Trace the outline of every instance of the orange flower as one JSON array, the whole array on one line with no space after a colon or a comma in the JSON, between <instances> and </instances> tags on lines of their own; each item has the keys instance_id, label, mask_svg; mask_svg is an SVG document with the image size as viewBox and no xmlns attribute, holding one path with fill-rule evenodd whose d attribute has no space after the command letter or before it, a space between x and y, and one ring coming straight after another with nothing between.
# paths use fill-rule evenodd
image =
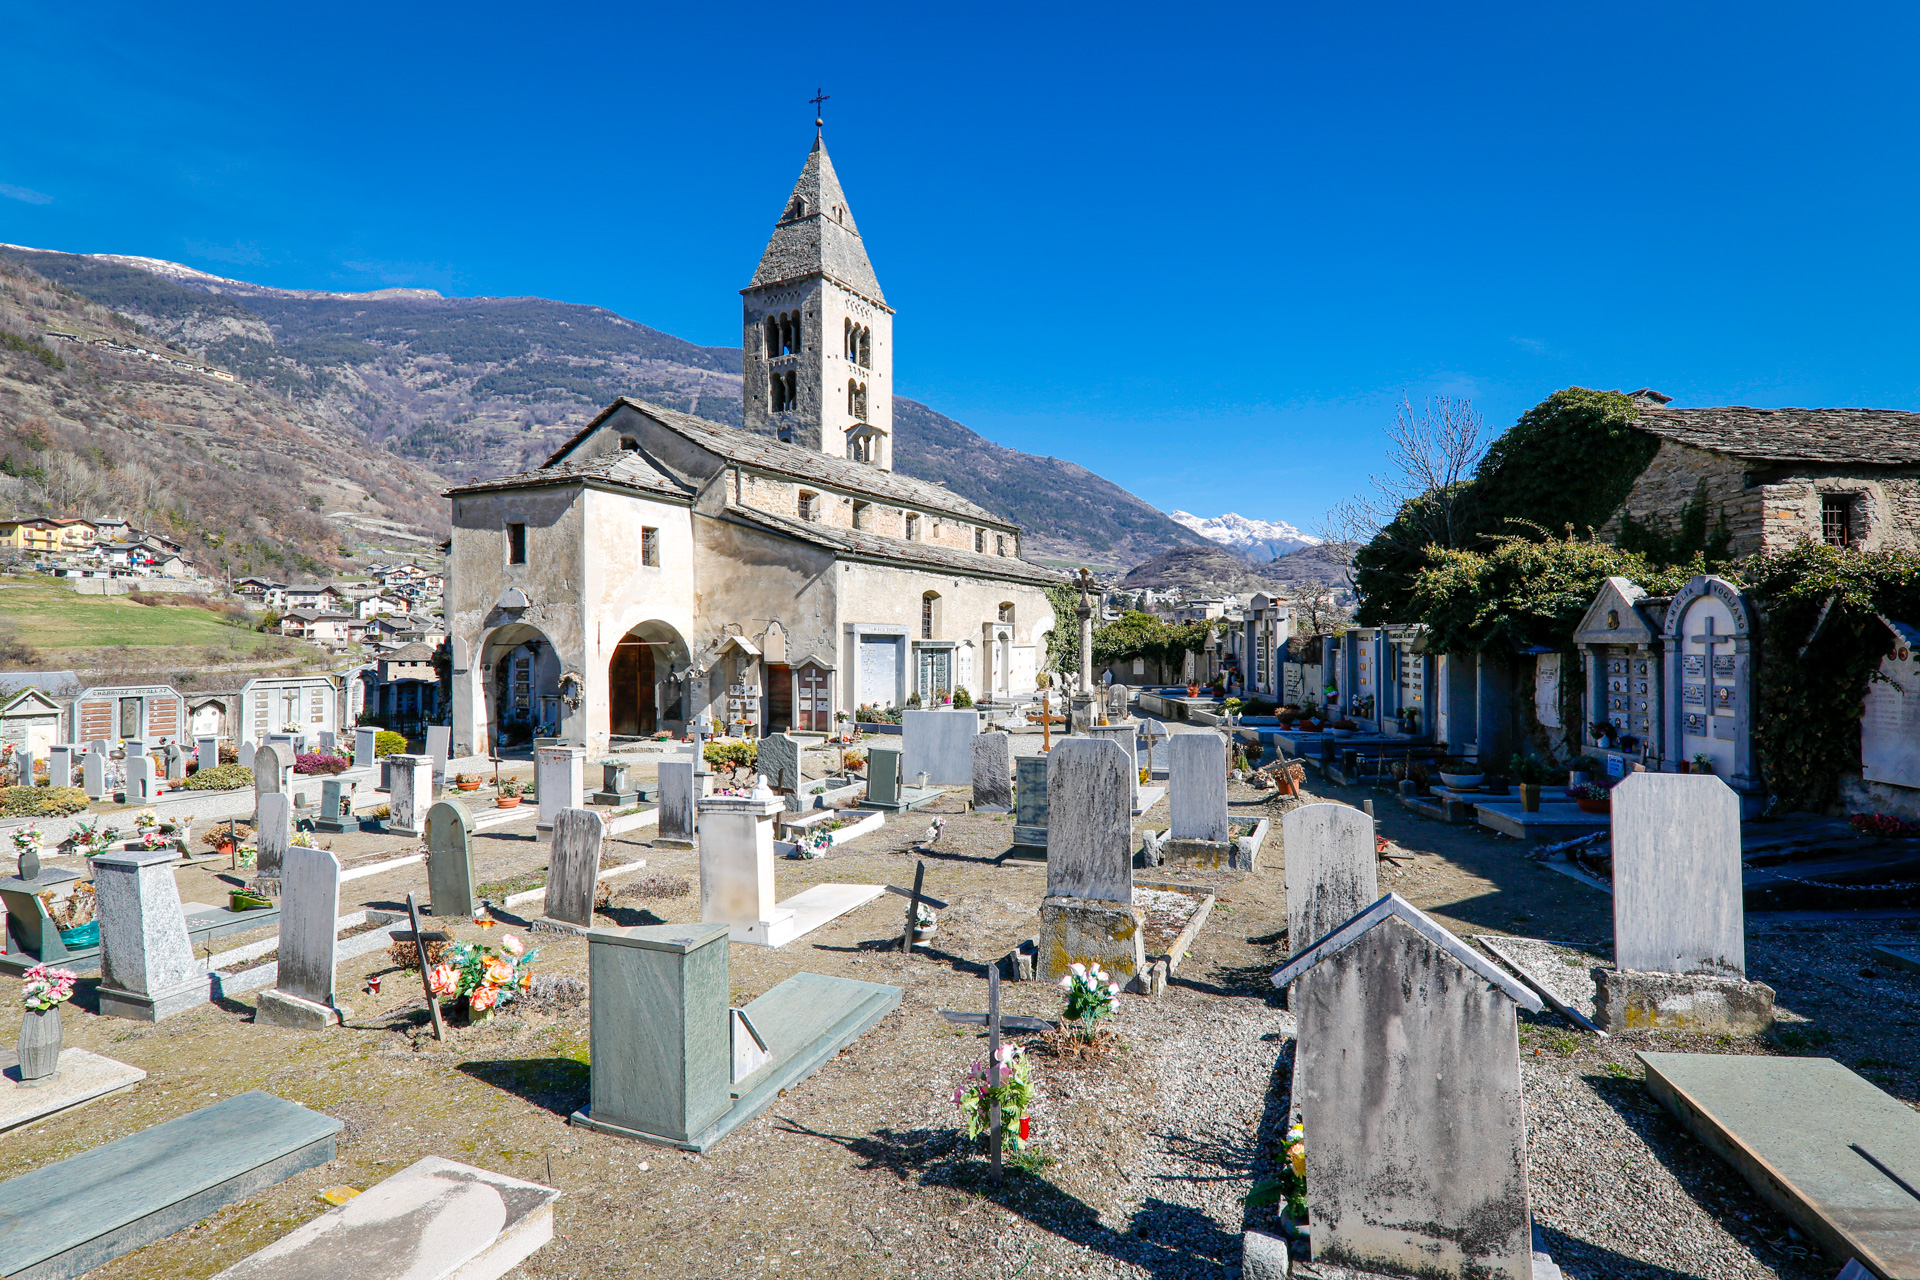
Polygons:
<instances>
[{"instance_id":1,"label":"orange flower","mask_svg":"<svg viewBox=\"0 0 1920 1280\"><path fill-rule=\"evenodd\" d=\"M451 996L457 992L458 982L458 972L451 966L443 964L434 968L430 974L431 988L436 995Z\"/></svg>"},{"instance_id":2,"label":"orange flower","mask_svg":"<svg viewBox=\"0 0 1920 1280\"><path fill-rule=\"evenodd\" d=\"M486 982L495 986L511 983L514 977L513 967L496 957L489 956L485 962L483 968L483 977Z\"/></svg>"},{"instance_id":3,"label":"orange flower","mask_svg":"<svg viewBox=\"0 0 1920 1280\"><path fill-rule=\"evenodd\" d=\"M470 1008L476 1011L483 1011L494 1006L497 1000L497 989L490 984L483 984L470 993L469 998Z\"/></svg>"},{"instance_id":4,"label":"orange flower","mask_svg":"<svg viewBox=\"0 0 1920 1280\"><path fill-rule=\"evenodd\" d=\"M473 922L477 927L484 928L494 927L498 922L491 916L484 906L473 916Z\"/></svg>"}]
</instances>

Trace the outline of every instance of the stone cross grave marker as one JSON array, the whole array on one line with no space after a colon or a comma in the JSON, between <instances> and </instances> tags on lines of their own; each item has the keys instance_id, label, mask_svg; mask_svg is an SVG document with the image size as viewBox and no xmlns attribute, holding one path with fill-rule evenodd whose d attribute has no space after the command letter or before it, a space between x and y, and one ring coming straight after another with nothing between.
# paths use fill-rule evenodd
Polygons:
<instances>
[{"instance_id":1,"label":"stone cross grave marker","mask_svg":"<svg viewBox=\"0 0 1920 1280\"><path fill-rule=\"evenodd\" d=\"M662 760L659 766L659 815L655 843L679 847L691 847L696 829L695 766L691 758Z\"/></svg>"},{"instance_id":2,"label":"stone cross grave marker","mask_svg":"<svg viewBox=\"0 0 1920 1280\"><path fill-rule=\"evenodd\" d=\"M355 732L353 755L353 768L358 769L372 769L377 761L376 755L378 730L373 728L357 728Z\"/></svg>"},{"instance_id":3,"label":"stone cross grave marker","mask_svg":"<svg viewBox=\"0 0 1920 1280\"><path fill-rule=\"evenodd\" d=\"M396 754L385 757L390 765L389 790L389 815L385 827L389 833L416 838L424 834L424 818L433 801L432 758L425 755Z\"/></svg>"},{"instance_id":4,"label":"stone cross grave marker","mask_svg":"<svg viewBox=\"0 0 1920 1280\"><path fill-rule=\"evenodd\" d=\"M1738 797L1718 776L1635 772L1611 791L1616 965L1625 970L1744 977L1744 911Z\"/></svg>"},{"instance_id":5,"label":"stone cross grave marker","mask_svg":"<svg viewBox=\"0 0 1920 1280\"><path fill-rule=\"evenodd\" d=\"M315 1030L342 1022L352 1012L337 1005L335 985L340 876L340 862L331 851L294 845L287 850L284 868L276 985L258 999L256 1019L270 1025Z\"/></svg>"},{"instance_id":6,"label":"stone cross grave marker","mask_svg":"<svg viewBox=\"0 0 1920 1280\"><path fill-rule=\"evenodd\" d=\"M1169 770L1168 789L1171 839L1224 842L1230 839L1227 790L1227 744L1219 735L1210 732L1175 735L1168 744Z\"/></svg>"},{"instance_id":7,"label":"stone cross grave marker","mask_svg":"<svg viewBox=\"0 0 1920 1280\"><path fill-rule=\"evenodd\" d=\"M254 887L268 893L280 893L286 852L291 846L293 800L283 793L271 792L258 796L256 804L256 857Z\"/></svg>"},{"instance_id":8,"label":"stone cross grave marker","mask_svg":"<svg viewBox=\"0 0 1920 1280\"><path fill-rule=\"evenodd\" d=\"M433 806L428 815L429 883L433 913L436 920L470 917L474 914L476 895L471 846L471 821L465 806L450 801L440 801Z\"/></svg>"},{"instance_id":9,"label":"stone cross grave marker","mask_svg":"<svg viewBox=\"0 0 1920 1280\"><path fill-rule=\"evenodd\" d=\"M584 808L584 773L585 751L583 747L559 746L544 746L535 749L536 784L538 804L537 830L552 830L558 814L564 810Z\"/></svg>"},{"instance_id":10,"label":"stone cross grave marker","mask_svg":"<svg viewBox=\"0 0 1920 1280\"><path fill-rule=\"evenodd\" d=\"M785 734L776 732L760 740L757 751L757 770L774 791L785 794L798 794L802 781L799 743Z\"/></svg>"},{"instance_id":11,"label":"stone cross grave marker","mask_svg":"<svg viewBox=\"0 0 1920 1280\"><path fill-rule=\"evenodd\" d=\"M128 777L127 792L127 803L135 805L148 805L153 803L159 794L159 785L155 775L153 758L145 755L128 757L125 763Z\"/></svg>"},{"instance_id":12,"label":"stone cross grave marker","mask_svg":"<svg viewBox=\"0 0 1920 1280\"><path fill-rule=\"evenodd\" d=\"M1071 737L1056 745L1048 758L1047 890L1041 906L1042 929L1036 978L1057 982L1073 963L1099 963L1124 984L1142 977L1145 967L1142 929L1133 901L1131 812L1128 754L1108 739Z\"/></svg>"},{"instance_id":13,"label":"stone cross grave marker","mask_svg":"<svg viewBox=\"0 0 1920 1280\"><path fill-rule=\"evenodd\" d=\"M1013 803L1010 756L1010 739L1008 733L995 731L976 735L971 741L973 806L978 811L999 813L1011 810Z\"/></svg>"},{"instance_id":14,"label":"stone cross grave marker","mask_svg":"<svg viewBox=\"0 0 1920 1280\"><path fill-rule=\"evenodd\" d=\"M556 817L546 882L543 917L583 929L592 927L595 889L599 871L605 824L598 815L582 808L563 809Z\"/></svg>"},{"instance_id":15,"label":"stone cross grave marker","mask_svg":"<svg viewBox=\"0 0 1920 1280\"><path fill-rule=\"evenodd\" d=\"M1308 1136L1307 1175L1313 1260L1367 1272L1474 1280L1532 1280L1534 1261L1515 1009L1542 1010L1537 996L1396 895L1387 895L1296 956L1272 978L1277 987L1295 986L1292 1001L1298 1021L1297 1103Z\"/></svg>"},{"instance_id":16,"label":"stone cross grave marker","mask_svg":"<svg viewBox=\"0 0 1920 1280\"><path fill-rule=\"evenodd\" d=\"M908 710L902 713L902 772L908 786L919 786L918 777L921 772L927 773L927 785L936 787L970 785L972 781L971 739L979 732L979 712L971 710Z\"/></svg>"},{"instance_id":17,"label":"stone cross grave marker","mask_svg":"<svg viewBox=\"0 0 1920 1280\"><path fill-rule=\"evenodd\" d=\"M106 793L106 758L102 751L88 750L82 757L83 786L89 800L99 800L104 798Z\"/></svg>"},{"instance_id":18,"label":"stone cross grave marker","mask_svg":"<svg viewBox=\"0 0 1920 1280\"><path fill-rule=\"evenodd\" d=\"M195 1008L209 999L211 986L206 967L193 953L171 864L178 858L173 850L108 852L92 860L101 934L101 975L98 992L99 1014L142 1021L154 1021Z\"/></svg>"},{"instance_id":19,"label":"stone cross grave marker","mask_svg":"<svg viewBox=\"0 0 1920 1280\"><path fill-rule=\"evenodd\" d=\"M1318 803L1292 809L1282 819L1290 953L1296 956L1379 898L1377 857L1373 820L1360 810L1344 804Z\"/></svg>"},{"instance_id":20,"label":"stone cross grave marker","mask_svg":"<svg viewBox=\"0 0 1920 1280\"><path fill-rule=\"evenodd\" d=\"M433 778L437 794L444 786L451 755L451 726L436 725L427 727L425 746L425 753L433 758Z\"/></svg>"}]
</instances>

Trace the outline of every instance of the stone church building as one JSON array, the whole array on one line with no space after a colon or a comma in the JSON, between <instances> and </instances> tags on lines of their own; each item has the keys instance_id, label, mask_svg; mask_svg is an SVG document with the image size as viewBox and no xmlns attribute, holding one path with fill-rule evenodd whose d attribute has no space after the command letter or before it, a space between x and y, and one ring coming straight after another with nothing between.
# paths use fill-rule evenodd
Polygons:
<instances>
[{"instance_id":1,"label":"stone church building","mask_svg":"<svg viewBox=\"0 0 1920 1280\"><path fill-rule=\"evenodd\" d=\"M607 407L538 469L450 490L453 528L445 597L453 650L452 708L455 748L463 753L548 735L604 752L611 741L706 723L714 733L753 737L777 729L825 733L861 705L895 706L965 688L977 701L1030 695L1055 620L1044 589L1065 576L1022 560L1020 528L945 488L893 470L891 316L823 142L818 137L743 297L745 430L626 397Z\"/></svg>"}]
</instances>

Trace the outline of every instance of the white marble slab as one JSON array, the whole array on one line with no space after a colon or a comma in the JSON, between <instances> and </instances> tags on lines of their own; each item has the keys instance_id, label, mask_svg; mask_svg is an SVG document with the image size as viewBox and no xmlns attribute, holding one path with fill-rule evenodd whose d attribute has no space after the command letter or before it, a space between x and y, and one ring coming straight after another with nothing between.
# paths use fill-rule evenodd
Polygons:
<instances>
[{"instance_id":1,"label":"white marble slab","mask_svg":"<svg viewBox=\"0 0 1920 1280\"><path fill-rule=\"evenodd\" d=\"M19 1087L17 1056L12 1050L0 1050L0 1133L4 1133L131 1086L146 1078L147 1072L81 1048L66 1048L61 1051L56 1079L28 1088Z\"/></svg>"},{"instance_id":2,"label":"white marble slab","mask_svg":"<svg viewBox=\"0 0 1920 1280\"><path fill-rule=\"evenodd\" d=\"M831 883L814 886L778 904L778 910L789 911L793 914L793 932L788 940L802 936L885 894L885 886Z\"/></svg>"}]
</instances>

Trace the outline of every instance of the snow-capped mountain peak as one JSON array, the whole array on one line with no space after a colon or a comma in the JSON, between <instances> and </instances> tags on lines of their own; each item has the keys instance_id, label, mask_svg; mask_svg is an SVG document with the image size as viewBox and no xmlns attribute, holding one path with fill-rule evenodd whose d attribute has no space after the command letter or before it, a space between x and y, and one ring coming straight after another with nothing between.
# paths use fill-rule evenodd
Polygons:
<instances>
[{"instance_id":1,"label":"snow-capped mountain peak","mask_svg":"<svg viewBox=\"0 0 1920 1280\"><path fill-rule=\"evenodd\" d=\"M1323 539L1305 533L1287 522L1251 519L1234 513L1208 518L1177 510L1169 513L1171 519L1202 537L1231 549L1248 559L1262 561L1280 556L1303 547L1318 545Z\"/></svg>"}]
</instances>

